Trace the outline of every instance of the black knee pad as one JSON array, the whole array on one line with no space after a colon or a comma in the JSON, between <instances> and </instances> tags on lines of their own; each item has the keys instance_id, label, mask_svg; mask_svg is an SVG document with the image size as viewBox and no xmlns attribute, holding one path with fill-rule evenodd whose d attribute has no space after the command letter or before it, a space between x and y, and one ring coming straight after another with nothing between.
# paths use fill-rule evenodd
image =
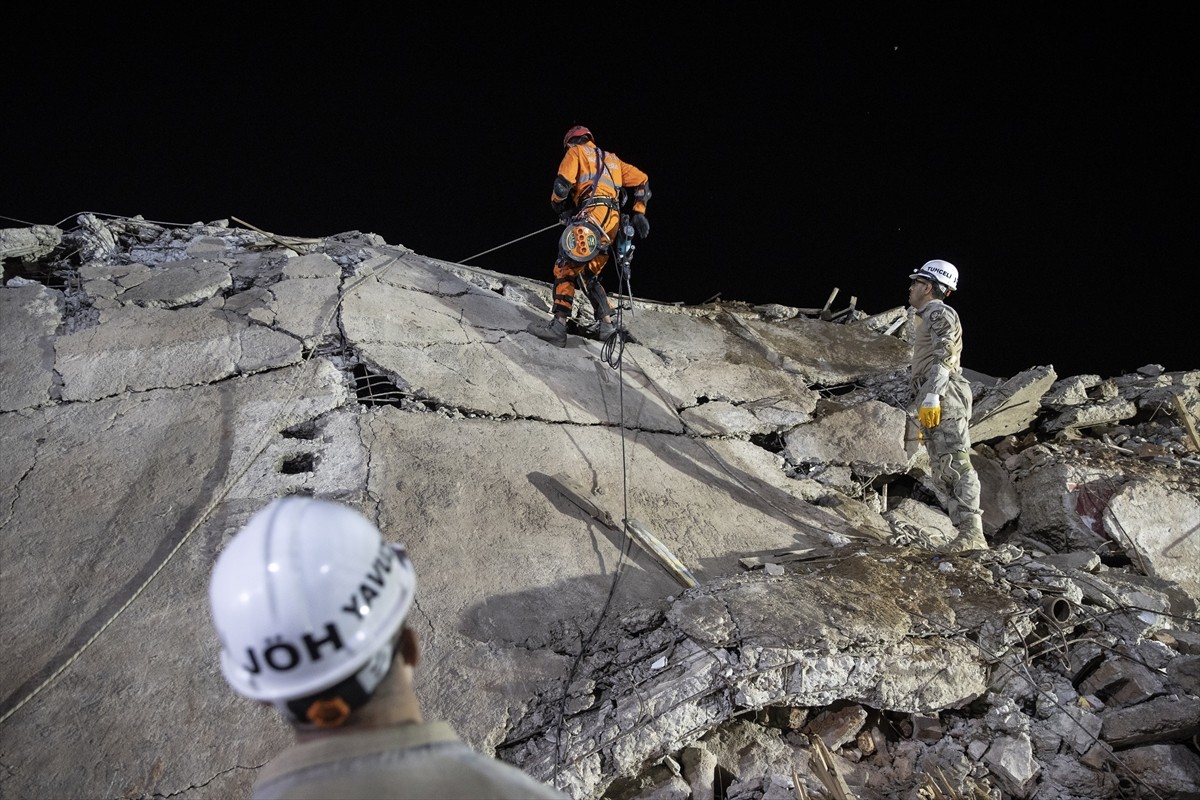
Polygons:
<instances>
[{"instance_id":1,"label":"black knee pad","mask_svg":"<svg viewBox=\"0 0 1200 800\"><path fill-rule=\"evenodd\" d=\"M586 293L592 305L597 317L607 316L611 313L611 309L609 305L607 294L600 281L599 275L592 275L587 279L585 287Z\"/></svg>"}]
</instances>

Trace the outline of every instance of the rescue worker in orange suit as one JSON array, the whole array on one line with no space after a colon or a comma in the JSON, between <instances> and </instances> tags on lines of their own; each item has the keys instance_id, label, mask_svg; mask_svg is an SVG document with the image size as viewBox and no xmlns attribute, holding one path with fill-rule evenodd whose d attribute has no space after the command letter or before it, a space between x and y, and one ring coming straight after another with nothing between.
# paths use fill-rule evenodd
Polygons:
<instances>
[{"instance_id":1,"label":"rescue worker in orange suit","mask_svg":"<svg viewBox=\"0 0 1200 800\"><path fill-rule=\"evenodd\" d=\"M640 239L648 236L650 226L644 212L651 196L647 173L598 147L589 128L577 125L567 130L563 142L565 151L552 186L551 207L569 229L561 239L553 271L553 317L548 321L531 324L528 331L558 347L566 346L567 323L572 313L576 288L582 288L591 304L598 325L597 334L601 340L607 340L616 332L607 295L601 283L600 275L609 258L610 246L614 244L621 219L621 204L627 189L632 199L630 222Z\"/></svg>"}]
</instances>

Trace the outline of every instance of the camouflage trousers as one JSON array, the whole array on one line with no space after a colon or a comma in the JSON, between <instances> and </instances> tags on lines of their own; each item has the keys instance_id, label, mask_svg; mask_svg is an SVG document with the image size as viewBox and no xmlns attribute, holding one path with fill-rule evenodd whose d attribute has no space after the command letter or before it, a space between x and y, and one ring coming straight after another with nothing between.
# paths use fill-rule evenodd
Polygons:
<instances>
[{"instance_id":1,"label":"camouflage trousers","mask_svg":"<svg viewBox=\"0 0 1200 800\"><path fill-rule=\"evenodd\" d=\"M941 421L936 427L923 431L923 440L929 456L932 478L941 485L947 496L947 509L952 523L961 536L983 541L982 514L980 507L980 481L970 459L970 442L968 429L969 413L964 414L965 409L944 406Z\"/></svg>"}]
</instances>

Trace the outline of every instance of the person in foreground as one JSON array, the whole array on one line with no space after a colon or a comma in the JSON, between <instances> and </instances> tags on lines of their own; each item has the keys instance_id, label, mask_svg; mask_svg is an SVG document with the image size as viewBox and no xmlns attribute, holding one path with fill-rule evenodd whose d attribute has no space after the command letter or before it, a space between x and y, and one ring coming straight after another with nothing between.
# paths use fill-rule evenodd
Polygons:
<instances>
[{"instance_id":1,"label":"person in foreground","mask_svg":"<svg viewBox=\"0 0 1200 800\"><path fill-rule=\"evenodd\" d=\"M600 275L607 262L621 222L622 207L628 188L632 196L630 223L640 238L648 237L649 223L645 213L651 195L647 173L598 147L589 128L577 124L566 132L563 142L565 151L552 186L551 205L567 228L560 240L553 271L553 315L549 321L533 323L527 330L540 338L560 347L566 346L567 323L572 313L577 281L586 293L598 323L597 334L601 340L607 340L616 332L607 295L601 283Z\"/></svg>"},{"instance_id":2,"label":"person in foreground","mask_svg":"<svg viewBox=\"0 0 1200 800\"><path fill-rule=\"evenodd\" d=\"M209 592L212 619L220 640L220 666L226 680L239 695L274 706L293 725L296 742L265 766L254 784L253 798L554 798L568 797L509 763L485 756L466 745L446 722L424 720L413 681L420 653L416 632L405 623L416 589L415 572L404 546L386 543L377 528L358 511L336 502L292 495L274 500L254 515L221 552L211 573Z\"/></svg>"},{"instance_id":3,"label":"person in foreground","mask_svg":"<svg viewBox=\"0 0 1200 800\"><path fill-rule=\"evenodd\" d=\"M958 535L944 548L949 552L985 549L989 546L983 534L979 479L970 459L971 447L969 428L973 399L970 383L962 374L963 331L958 313L943 301L958 287L958 269L947 261L936 259L927 262L910 275L908 301L913 310L914 335L910 387L922 438L930 459L932 477L945 489L949 515Z\"/></svg>"}]
</instances>

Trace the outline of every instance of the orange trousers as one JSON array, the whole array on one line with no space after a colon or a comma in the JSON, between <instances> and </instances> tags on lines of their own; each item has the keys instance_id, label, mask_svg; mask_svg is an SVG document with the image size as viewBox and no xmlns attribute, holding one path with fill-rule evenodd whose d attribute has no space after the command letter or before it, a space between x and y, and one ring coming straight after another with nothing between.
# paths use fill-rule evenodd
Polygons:
<instances>
[{"instance_id":1,"label":"orange trousers","mask_svg":"<svg viewBox=\"0 0 1200 800\"><path fill-rule=\"evenodd\" d=\"M585 271L597 279L609 259L609 248L614 241L620 217L617 212L603 205L596 205L588 208L587 217L604 232L604 248L590 261L585 264L573 260L564 252L560 243L559 252L553 267L553 314L562 317L570 317L573 310L574 300L578 280ZM608 315L610 310L593 308L597 318Z\"/></svg>"}]
</instances>

